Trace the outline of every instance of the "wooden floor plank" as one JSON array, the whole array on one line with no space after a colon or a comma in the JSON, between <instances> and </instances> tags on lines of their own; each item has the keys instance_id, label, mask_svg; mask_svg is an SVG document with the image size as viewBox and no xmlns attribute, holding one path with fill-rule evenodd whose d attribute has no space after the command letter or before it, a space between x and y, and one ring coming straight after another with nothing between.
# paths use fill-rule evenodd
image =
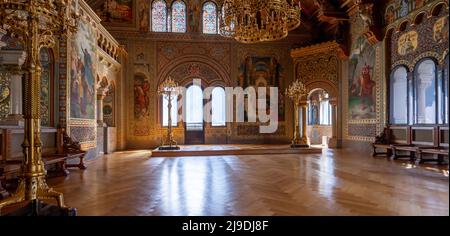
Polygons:
<instances>
[{"instance_id":1,"label":"wooden floor plank","mask_svg":"<svg viewBox=\"0 0 450 236\"><path fill-rule=\"evenodd\" d=\"M323 154L312 154L221 156L160 158L149 158L149 151L139 151L115 153L90 162L87 170L71 170L69 177L50 179L49 184L57 190L63 192L67 205L77 208L79 215L251 215L449 215L449 183L447 167L433 165L419 166L411 165L403 161L390 161L343 150L324 150Z\"/></svg>"}]
</instances>

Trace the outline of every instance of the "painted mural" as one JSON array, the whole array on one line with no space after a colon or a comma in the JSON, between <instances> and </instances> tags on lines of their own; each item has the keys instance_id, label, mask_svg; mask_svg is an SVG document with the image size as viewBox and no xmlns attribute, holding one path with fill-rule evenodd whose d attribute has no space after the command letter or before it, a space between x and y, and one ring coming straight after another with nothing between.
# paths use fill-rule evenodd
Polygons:
<instances>
[{"instance_id":1,"label":"painted mural","mask_svg":"<svg viewBox=\"0 0 450 236\"><path fill-rule=\"evenodd\" d=\"M148 117L149 115L149 108L150 102L149 95L150 87L150 83L144 76L140 75L136 75L134 78L134 113L135 119L140 119L144 117Z\"/></svg>"},{"instance_id":2,"label":"painted mural","mask_svg":"<svg viewBox=\"0 0 450 236\"><path fill-rule=\"evenodd\" d=\"M412 53L418 48L418 33L415 31L411 31L406 33L401 36L400 37L398 41L398 51L399 55L404 55Z\"/></svg>"},{"instance_id":3,"label":"painted mural","mask_svg":"<svg viewBox=\"0 0 450 236\"><path fill-rule=\"evenodd\" d=\"M199 0L190 0L188 4L188 28L190 32L200 32L200 23L201 11L200 7L201 5Z\"/></svg>"},{"instance_id":4,"label":"painted mural","mask_svg":"<svg viewBox=\"0 0 450 236\"><path fill-rule=\"evenodd\" d=\"M129 24L133 24L133 0L106 0L101 8L97 9L96 14L101 18L104 23L110 23Z\"/></svg>"},{"instance_id":5,"label":"painted mural","mask_svg":"<svg viewBox=\"0 0 450 236\"><path fill-rule=\"evenodd\" d=\"M71 47L72 53L71 53L70 76L70 118L87 119L95 119L95 100L96 98L94 88L95 83L96 53L96 42L94 29L88 24L80 20L79 24L79 28L72 40Z\"/></svg>"},{"instance_id":6,"label":"painted mural","mask_svg":"<svg viewBox=\"0 0 450 236\"><path fill-rule=\"evenodd\" d=\"M432 0L392 0L390 4L386 7L385 16L385 23L388 25L394 22L398 19L405 17L411 12L415 10L423 7Z\"/></svg>"},{"instance_id":7,"label":"painted mural","mask_svg":"<svg viewBox=\"0 0 450 236\"><path fill-rule=\"evenodd\" d=\"M350 78L349 85L349 119L355 120L364 119L376 119L376 100L375 95L376 83L374 79L374 69L376 54L376 48L367 42L364 37L359 37L352 49L349 64L349 73Z\"/></svg>"},{"instance_id":8,"label":"painted mural","mask_svg":"<svg viewBox=\"0 0 450 236\"><path fill-rule=\"evenodd\" d=\"M248 56L241 64L239 70L238 85L244 89L250 86L257 88L260 87L277 87L279 92L278 96L279 98L279 121L285 121L285 109L283 89L282 82L284 79L284 74L283 69L281 65L276 58L268 56ZM267 100L266 98L267 103L266 108L269 109L270 105L270 92L271 91L267 90ZM247 112L245 112L245 120L247 120Z\"/></svg>"},{"instance_id":9,"label":"painted mural","mask_svg":"<svg viewBox=\"0 0 450 236\"><path fill-rule=\"evenodd\" d=\"M139 7L139 27L140 31L144 31L144 32L149 30L150 16L150 12L149 7L150 1L146 0L140 0Z\"/></svg>"},{"instance_id":10,"label":"painted mural","mask_svg":"<svg viewBox=\"0 0 450 236\"><path fill-rule=\"evenodd\" d=\"M449 19L448 15L438 19L434 25L433 30L433 37L435 41L435 42L440 43L447 41L448 41L449 33Z\"/></svg>"}]
</instances>

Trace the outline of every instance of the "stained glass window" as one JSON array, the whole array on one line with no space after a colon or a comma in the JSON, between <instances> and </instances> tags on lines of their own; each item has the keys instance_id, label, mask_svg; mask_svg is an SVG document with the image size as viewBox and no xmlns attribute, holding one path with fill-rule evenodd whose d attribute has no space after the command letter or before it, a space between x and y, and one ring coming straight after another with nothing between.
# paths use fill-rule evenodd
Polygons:
<instances>
[{"instance_id":1,"label":"stained glass window","mask_svg":"<svg viewBox=\"0 0 450 236\"><path fill-rule=\"evenodd\" d=\"M203 18L202 16L203 22L203 33L206 34L217 34L217 14L216 5L212 2L206 2L203 7Z\"/></svg>"},{"instance_id":2,"label":"stained glass window","mask_svg":"<svg viewBox=\"0 0 450 236\"><path fill-rule=\"evenodd\" d=\"M155 0L152 5L152 31L157 32L167 32L167 13L166 2L162 0Z\"/></svg>"},{"instance_id":3,"label":"stained glass window","mask_svg":"<svg viewBox=\"0 0 450 236\"><path fill-rule=\"evenodd\" d=\"M186 31L186 6L184 2L180 0L176 1L172 4L172 15L171 19L172 23L172 32L183 33L187 32Z\"/></svg>"}]
</instances>

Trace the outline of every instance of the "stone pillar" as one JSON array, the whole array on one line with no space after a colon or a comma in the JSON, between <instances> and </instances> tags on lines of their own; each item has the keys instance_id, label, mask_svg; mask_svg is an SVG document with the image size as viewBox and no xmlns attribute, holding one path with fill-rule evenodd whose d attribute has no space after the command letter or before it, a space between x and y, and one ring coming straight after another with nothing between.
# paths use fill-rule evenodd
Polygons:
<instances>
[{"instance_id":1,"label":"stone pillar","mask_svg":"<svg viewBox=\"0 0 450 236\"><path fill-rule=\"evenodd\" d=\"M307 132L307 109L308 105L307 101L303 101L300 103L301 111L301 117L302 131L301 144L309 147L309 142Z\"/></svg>"},{"instance_id":2,"label":"stone pillar","mask_svg":"<svg viewBox=\"0 0 450 236\"><path fill-rule=\"evenodd\" d=\"M12 75L10 80L11 84L11 90L10 88L11 93L10 98L10 113L8 119L8 120L20 122L23 121L22 108L22 75L21 73L17 73Z\"/></svg>"},{"instance_id":3,"label":"stone pillar","mask_svg":"<svg viewBox=\"0 0 450 236\"><path fill-rule=\"evenodd\" d=\"M107 89L103 87L97 89L97 140L97 155L103 155L104 153L105 133L106 129L105 127L106 125L103 120L103 101L106 95Z\"/></svg>"},{"instance_id":4,"label":"stone pillar","mask_svg":"<svg viewBox=\"0 0 450 236\"><path fill-rule=\"evenodd\" d=\"M98 127L104 127L103 116L103 101L106 95L106 91L102 90L97 92L97 121Z\"/></svg>"},{"instance_id":5,"label":"stone pillar","mask_svg":"<svg viewBox=\"0 0 450 236\"><path fill-rule=\"evenodd\" d=\"M9 75L10 83L10 108L9 115L6 120L0 121L0 125L4 125L23 126L22 103L22 82L23 72L21 69L22 64L25 62L26 57L26 53L23 51L8 51L0 50L0 54L3 59L1 64L5 67L5 72Z\"/></svg>"},{"instance_id":6,"label":"stone pillar","mask_svg":"<svg viewBox=\"0 0 450 236\"><path fill-rule=\"evenodd\" d=\"M337 101L334 100L330 101L330 102L332 109L332 136L328 143L328 147L331 148L337 148L338 144L338 116Z\"/></svg>"},{"instance_id":7,"label":"stone pillar","mask_svg":"<svg viewBox=\"0 0 450 236\"><path fill-rule=\"evenodd\" d=\"M417 122L420 123L426 123L426 103L425 105L426 90L432 85L434 78L433 76L422 76L422 79L420 84L418 84L417 93L417 113Z\"/></svg>"}]
</instances>

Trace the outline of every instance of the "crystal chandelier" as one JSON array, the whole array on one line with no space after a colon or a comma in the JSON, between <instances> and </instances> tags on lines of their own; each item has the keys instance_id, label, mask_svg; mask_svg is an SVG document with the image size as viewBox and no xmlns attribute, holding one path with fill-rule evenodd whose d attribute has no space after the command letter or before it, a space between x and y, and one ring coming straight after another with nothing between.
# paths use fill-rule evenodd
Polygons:
<instances>
[{"instance_id":1,"label":"crystal chandelier","mask_svg":"<svg viewBox=\"0 0 450 236\"><path fill-rule=\"evenodd\" d=\"M265 1L255 0L224 0L220 22L220 34L226 37L234 38L243 43L254 43L259 42L280 40L288 36L288 32L297 28L301 22L300 18L301 8L299 0L269 0Z\"/></svg>"}]
</instances>

